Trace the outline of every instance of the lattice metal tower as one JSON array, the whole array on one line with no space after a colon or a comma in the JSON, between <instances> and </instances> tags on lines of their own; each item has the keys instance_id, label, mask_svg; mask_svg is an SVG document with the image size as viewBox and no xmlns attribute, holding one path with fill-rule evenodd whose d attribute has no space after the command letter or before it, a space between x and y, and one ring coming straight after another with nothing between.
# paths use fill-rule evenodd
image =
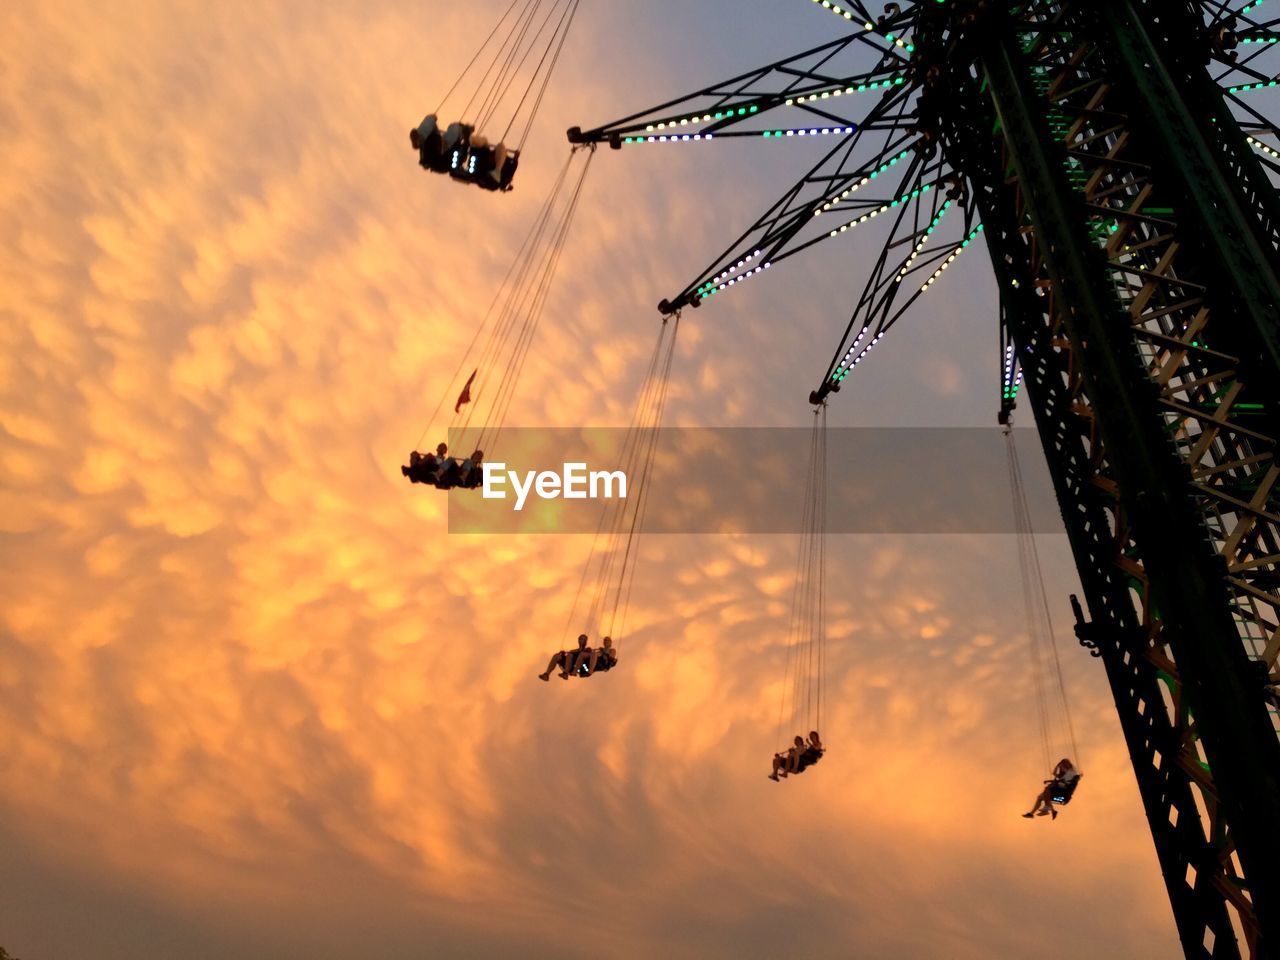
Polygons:
<instances>
[{"instance_id":1,"label":"lattice metal tower","mask_svg":"<svg viewBox=\"0 0 1280 960\"><path fill-rule=\"evenodd\" d=\"M574 143L667 144L735 137L828 139L833 148L697 279L660 306L666 312L706 301L794 254L879 218L889 235L814 400L829 396L962 251L984 236L1001 292L1002 420L1024 392L1036 420L1084 591L1089 620L1078 609L1077 633L1106 669L1187 957L1280 957L1280 481L1280 211L1274 130L1247 99L1278 84L1259 58L1280 38L1258 10L1263 1L1179 0L926 0L870 11L863 2L814 0L845 21L841 38L607 126L568 134ZM761 125L788 108L803 121L787 128ZM957 234L943 242L948 211L963 213ZM859 93L877 98L870 109L852 116Z\"/></svg>"}]
</instances>

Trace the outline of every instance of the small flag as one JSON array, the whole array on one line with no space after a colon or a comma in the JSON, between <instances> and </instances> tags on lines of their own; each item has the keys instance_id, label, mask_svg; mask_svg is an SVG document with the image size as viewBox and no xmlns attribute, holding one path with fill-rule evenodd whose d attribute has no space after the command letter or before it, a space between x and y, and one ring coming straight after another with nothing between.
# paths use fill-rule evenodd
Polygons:
<instances>
[{"instance_id":1,"label":"small flag","mask_svg":"<svg viewBox=\"0 0 1280 960\"><path fill-rule=\"evenodd\" d=\"M475 379L478 372L478 367L468 379L459 396L455 408L455 415L460 411L461 406L471 401L471 396L470 389Z\"/></svg>"}]
</instances>

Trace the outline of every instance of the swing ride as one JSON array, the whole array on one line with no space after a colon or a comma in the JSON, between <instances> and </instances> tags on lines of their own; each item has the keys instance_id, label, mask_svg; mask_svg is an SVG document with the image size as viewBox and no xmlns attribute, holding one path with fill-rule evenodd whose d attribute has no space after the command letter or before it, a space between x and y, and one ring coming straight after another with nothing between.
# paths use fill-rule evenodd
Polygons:
<instances>
[{"instance_id":1,"label":"swing ride","mask_svg":"<svg viewBox=\"0 0 1280 960\"><path fill-rule=\"evenodd\" d=\"M400 473L407 479L443 490L478 488L482 481L485 450L495 450L555 276L593 154L590 150L573 152L562 167L492 302L445 386L439 400ZM434 454L418 452L454 392L453 416L443 429L476 452L462 462L448 455L448 443L439 443ZM481 415L477 425L472 427L478 409ZM463 382L462 376L469 367L472 371ZM572 170L581 154L586 158Z\"/></svg>"},{"instance_id":2,"label":"swing ride","mask_svg":"<svg viewBox=\"0 0 1280 960\"><path fill-rule=\"evenodd\" d=\"M409 134L411 147L418 153L422 168L489 191L510 192L522 148L535 119L577 11L579 0L557 0L544 4L541 0L521 6L520 0L514 0L438 106ZM492 45L493 54L457 119L442 130L438 122L443 108ZM477 131L492 130L504 115L510 118L496 143ZM524 124L512 147L505 142L520 122ZM507 115L507 103L517 92L520 97Z\"/></svg>"},{"instance_id":3,"label":"swing ride","mask_svg":"<svg viewBox=\"0 0 1280 960\"><path fill-rule=\"evenodd\" d=\"M1072 798L1082 776L1080 753L1062 669L1045 581L1040 562L1022 470L1011 423L1004 425L1009 484L1012 493L1023 609L1026 620L1030 665L1040 740L1042 769L1049 770L1053 756L1068 748L1070 752L1055 764L1035 807L1027 817L1049 814L1056 820L1057 813L1052 805L1065 806Z\"/></svg>"},{"instance_id":4,"label":"swing ride","mask_svg":"<svg viewBox=\"0 0 1280 960\"><path fill-rule=\"evenodd\" d=\"M798 254L856 232L878 252L833 355L809 399L817 408L779 729L812 729L774 757L773 777L798 773L821 756L824 444L825 405L894 326L971 246L986 246L1000 292L1000 422L1008 427L1020 400L1031 406L1081 581L1084 604L1072 597L1078 639L1105 668L1186 956L1266 958L1280 948L1280 726L1280 468L1274 452L1280 429L1280 158L1274 127L1255 105L1280 83L1266 60L1280 34L1258 9L1265 0L1031 0L1010 5L978 0L883 3L875 14L860 0L814 0L838 34L823 44L609 124L567 132L574 156L599 146L661 150L698 141L818 142L819 159L706 268L658 306L666 319L636 409L637 439L622 456L646 474L652 461L681 310L704 304ZM1075 735L1016 455L1010 446L1009 469L1045 769L1062 752L1031 815L1069 803L1081 779ZM513 266L510 298L477 329L489 331L478 363L463 359L454 378L473 368L454 413L484 395L496 441L564 239L552 228L546 252L529 240ZM569 619L615 639L622 634L647 490L642 481L633 500L605 506ZM453 143L466 180L474 130L492 119L488 93L474 124L459 123ZM501 45L496 78L508 78L533 44L523 39ZM579 672L588 641L561 654L566 677ZM542 60L554 66L564 34L551 31L555 52Z\"/></svg>"},{"instance_id":5,"label":"swing ride","mask_svg":"<svg viewBox=\"0 0 1280 960\"><path fill-rule=\"evenodd\" d=\"M790 774L798 774L820 761L826 749L819 736L822 726L823 682L826 656L825 587L826 578L825 559L827 443L827 406L822 402L814 411L804 489L800 546L794 578L788 630L787 659L775 741L782 742L783 729L810 729L808 739L797 733L786 750L775 753L769 778L775 781Z\"/></svg>"}]
</instances>

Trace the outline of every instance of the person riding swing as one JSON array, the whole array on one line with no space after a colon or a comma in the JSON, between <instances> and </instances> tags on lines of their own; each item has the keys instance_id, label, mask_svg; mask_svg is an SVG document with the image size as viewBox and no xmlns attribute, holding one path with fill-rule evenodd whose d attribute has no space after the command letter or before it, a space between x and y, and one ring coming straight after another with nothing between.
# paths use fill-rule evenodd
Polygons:
<instances>
[{"instance_id":1,"label":"person riding swing","mask_svg":"<svg viewBox=\"0 0 1280 960\"><path fill-rule=\"evenodd\" d=\"M822 743L818 731L810 731L808 742L800 735L795 736L793 746L784 753L775 753L772 762L773 769L767 777L777 783L780 778L793 774L798 774L819 761L825 752L825 748Z\"/></svg>"},{"instance_id":2,"label":"person riding swing","mask_svg":"<svg viewBox=\"0 0 1280 960\"><path fill-rule=\"evenodd\" d=\"M1021 816L1025 818L1048 815L1055 820L1058 814L1053 804L1064 805L1069 802L1082 775L1068 758L1063 758L1053 769L1050 780L1044 781L1044 788L1037 797L1032 809Z\"/></svg>"},{"instance_id":3,"label":"person riding swing","mask_svg":"<svg viewBox=\"0 0 1280 960\"><path fill-rule=\"evenodd\" d=\"M552 656L545 671L538 675L540 680L549 682L550 674L557 668L561 669L560 675L562 679L568 679L576 662L577 658L590 653L587 634L580 634L577 640L578 646L576 651L561 650Z\"/></svg>"},{"instance_id":4,"label":"person riding swing","mask_svg":"<svg viewBox=\"0 0 1280 960\"><path fill-rule=\"evenodd\" d=\"M415 450L411 452L409 466L401 465L402 475L406 477L413 483L435 483L435 475L447 457L448 447L446 443L439 443L434 454L430 453L422 454Z\"/></svg>"},{"instance_id":5,"label":"person riding swing","mask_svg":"<svg viewBox=\"0 0 1280 960\"><path fill-rule=\"evenodd\" d=\"M617 652L614 648L610 637L606 636L602 640L602 647L579 650L576 656L571 673L580 677L586 677L598 672L606 672L616 665L618 657Z\"/></svg>"}]
</instances>

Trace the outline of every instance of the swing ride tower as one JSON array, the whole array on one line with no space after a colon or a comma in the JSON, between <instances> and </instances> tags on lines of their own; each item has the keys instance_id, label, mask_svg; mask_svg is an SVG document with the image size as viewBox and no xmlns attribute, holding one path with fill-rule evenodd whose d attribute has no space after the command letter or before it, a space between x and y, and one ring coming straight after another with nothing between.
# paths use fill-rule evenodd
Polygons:
<instances>
[{"instance_id":1,"label":"swing ride tower","mask_svg":"<svg viewBox=\"0 0 1280 960\"><path fill-rule=\"evenodd\" d=\"M1280 604L1280 515L1275 447L1280 381L1280 201L1204 66L1212 38L1193 4L1131 1L1034 5L1015 10L952 3L922 13L916 44L929 68L920 100L922 129L935 128L940 149L967 180L1000 287L1003 334L1022 372L1076 561L1090 618L1076 629L1106 669L1185 952L1190 957L1276 956L1280 949L1280 757L1274 686Z\"/></svg>"},{"instance_id":2,"label":"swing ride tower","mask_svg":"<svg viewBox=\"0 0 1280 960\"><path fill-rule=\"evenodd\" d=\"M1106 669L1184 952L1194 958L1280 957L1280 496L1280 211L1274 129L1242 96L1278 83L1255 59L1280 37L1256 10L1265 0L919 0L870 10L858 0L814 0L844 21L841 39L606 126L569 132L571 142L613 145L749 137L826 136L834 147L711 266L660 307L665 313L697 305L788 257L878 216L893 223L848 328L812 400L826 402L900 317L982 233L1000 290L1002 423L1022 398L1032 408L1081 580L1076 635ZM759 117L787 107L804 113L805 126L759 129ZM858 45L876 54L871 69L837 68L837 57ZM964 212L960 233L944 244L939 225L949 208ZM865 115L849 116L851 94L872 91L880 97Z\"/></svg>"}]
</instances>

